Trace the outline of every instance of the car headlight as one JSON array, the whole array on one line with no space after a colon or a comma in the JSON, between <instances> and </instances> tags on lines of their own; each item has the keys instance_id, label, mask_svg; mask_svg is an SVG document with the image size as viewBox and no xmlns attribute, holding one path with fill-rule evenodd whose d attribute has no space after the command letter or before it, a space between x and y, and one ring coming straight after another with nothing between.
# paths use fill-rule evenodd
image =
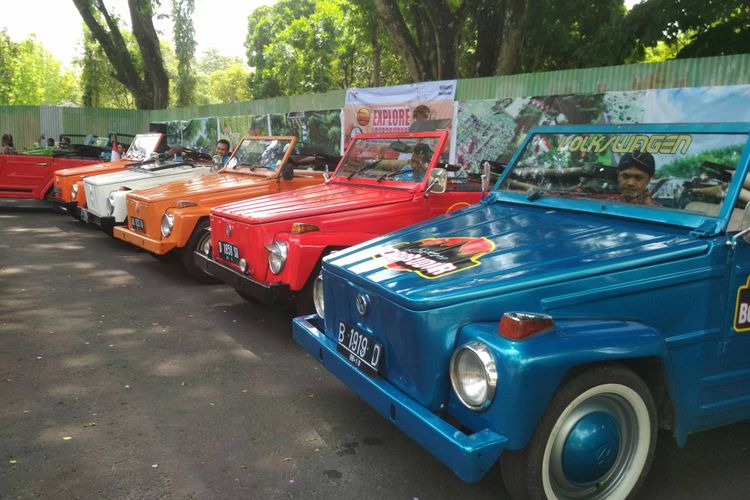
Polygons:
<instances>
[{"instance_id":1,"label":"car headlight","mask_svg":"<svg viewBox=\"0 0 750 500\"><path fill-rule=\"evenodd\" d=\"M116 204L115 196L115 192L110 192L108 196L106 201L106 205L107 211L110 216L114 214L115 202Z\"/></svg>"},{"instance_id":2,"label":"car headlight","mask_svg":"<svg viewBox=\"0 0 750 500\"><path fill-rule=\"evenodd\" d=\"M325 318L324 309L323 279L323 275L321 271L314 280L313 287L313 300L315 308L317 313L321 318Z\"/></svg>"},{"instance_id":3,"label":"car headlight","mask_svg":"<svg viewBox=\"0 0 750 500\"><path fill-rule=\"evenodd\" d=\"M161 220L161 232L164 237L168 237L171 233L173 228L174 220L173 215L169 213L165 213Z\"/></svg>"},{"instance_id":4,"label":"car headlight","mask_svg":"<svg viewBox=\"0 0 750 500\"><path fill-rule=\"evenodd\" d=\"M76 199L77 197L79 185L76 183L77 184L73 184L71 192L71 199Z\"/></svg>"},{"instance_id":5,"label":"car headlight","mask_svg":"<svg viewBox=\"0 0 750 500\"><path fill-rule=\"evenodd\" d=\"M269 253L268 261L270 270L275 274L279 274L283 268L287 258L288 246L286 242L278 241L266 247Z\"/></svg>"},{"instance_id":6,"label":"car headlight","mask_svg":"<svg viewBox=\"0 0 750 500\"><path fill-rule=\"evenodd\" d=\"M487 345L478 341L465 344L453 353L450 363L450 373L452 386L460 401L471 410L480 411L488 407L494 396L497 383L497 374L495 362L491 352Z\"/></svg>"}]
</instances>

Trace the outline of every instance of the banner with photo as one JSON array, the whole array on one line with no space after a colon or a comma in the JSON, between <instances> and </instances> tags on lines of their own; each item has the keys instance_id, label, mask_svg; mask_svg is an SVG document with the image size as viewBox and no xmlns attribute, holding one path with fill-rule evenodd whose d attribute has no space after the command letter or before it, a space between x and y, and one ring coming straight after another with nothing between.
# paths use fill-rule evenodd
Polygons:
<instances>
[{"instance_id":1,"label":"banner with photo","mask_svg":"<svg viewBox=\"0 0 750 500\"><path fill-rule=\"evenodd\" d=\"M341 132L340 113L339 109L333 110L305 111L270 115L270 127L272 135L290 135L298 137L296 149L299 154L315 154L336 156L340 155L339 149Z\"/></svg>"},{"instance_id":2,"label":"banner with photo","mask_svg":"<svg viewBox=\"0 0 750 500\"><path fill-rule=\"evenodd\" d=\"M426 82L388 87L357 89L347 89L343 114L342 150L346 148L351 138L360 133L377 133L419 131L451 130L453 118L456 80Z\"/></svg>"},{"instance_id":3,"label":"banner with photo","mask_svg":"<svg viewBox=\"0 0 750 500\"><path fill-rule=\"evenodd\" d=\"M750 121L750 85L661 89L578 95L524 97L458 102L455 162L477 171L482 160L489 160L506 163L531 128L538 125L591 124L736 122Z\"/></svg>"},{"instance_id":4,"label":"banner with photo","mask_svg":"<svg viewBox=\"0 0 750 500\"><path fill-rule=\"evenodd\" d=\"M237 145L242 137L246 135L253 135L260 136L269 135L268 124L268 115L253 115L227 116L218 118L220 127L219 139L227 139L230 143L230 149L234 149Z\"/></svg>"}]
</instances>

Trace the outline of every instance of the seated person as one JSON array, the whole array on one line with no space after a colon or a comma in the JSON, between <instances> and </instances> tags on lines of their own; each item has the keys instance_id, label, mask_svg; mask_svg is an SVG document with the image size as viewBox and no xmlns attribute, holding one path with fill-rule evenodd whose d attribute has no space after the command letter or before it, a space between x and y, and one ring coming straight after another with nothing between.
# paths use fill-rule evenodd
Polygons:
<instances>
[{"instance_id":1,"label":"seated person","mask_svg":"<svg viewBox=\"0 0 750 500\"><path fill-rule=\"evenodd\" d=\"M655 162L653 157L650 153L637 150L632 153L624 153L617 166L617 172L618 186L621 194L618 200L630 204L640 204L654 206L659 206L652 198L647 189L649 183L655 172Z\"/></svg>"},{"instance_id":2,"label":"seated person","mask_svg":"<svg viewBox=\"0 0 750 500\"><path fill-rule=\"evenodd\" d=\"M171 145L167 151L164 154L166 161L176 162L180 162L184 161L183 156L183 150L182 146L178 145Z\"/></svg>"},{"instance_id":3,"label":"seated person","mask_svg":"<svg viewBox=\"0 0 750 500\"><path fill-rule=\"evenodd\" d=\"M430 147L424 143L419 143L414 146L411 158L408 163L400 167L400 169L388 175L389 178L403 181L416 182L421 182L424 177L433 153Z\"/></svg>"},{"instance_id":4,"label":"seated person","mask_svg":"<svg viewBox=\"0 0 750 500\"><path fill-rule=\"evenodd\" d=\"M62 148L70 148L71 146L71 141L70 137L66 136L62 136L60 139L59 143L59 147Z\"/></svg>"}]
</instances>

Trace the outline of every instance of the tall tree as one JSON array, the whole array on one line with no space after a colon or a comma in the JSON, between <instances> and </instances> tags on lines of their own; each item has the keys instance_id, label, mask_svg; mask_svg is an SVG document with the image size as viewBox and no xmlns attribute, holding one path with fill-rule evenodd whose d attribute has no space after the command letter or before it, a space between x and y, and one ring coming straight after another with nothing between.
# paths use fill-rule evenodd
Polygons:
<instances>
[{"instance_id":1,"label":"tall tree","mask_svg":"<svg viewBox=\"0 0 750 500\"><path fill-rule=\"evenodd\" d=\"M74 74L70 71L64 71L60 62L36 40L33 35L18 43L13 42L4 32L0 32L0 74L2 78L0 82L0 104L33 105L42 105L79 104L78 82Z\"/></svg>"},{"instance_id":2,"label":"tall tree","mask_svg":"<svg viewBox=\"0 0 750 500\"><path fill-rule=\"evenodd\" d=\"M184 107L194 103L194 94L196 83L196 79L192 65L195 55L196 44L192 16L194 12L194 0L172 0L172 16L174 31L174 42L177 59L177 80L176 84L177 96L176 105Z\"/></svg>"},{"instance_id":3,"label":"tall tree","mask_svg":"<svg viewBox=\"0 0 750 500\"><path fill-rule=\"evenodd\" d=\"M13 64L17 57L18 50L17 46L10 38L5 28L0 31L0 103L4 104L9 103L12 89L11 81L13 73Z\"/></svg>"},{"instance_id":4,"label":"tall tree","mask_svg":"<svg viewBox=\"0 0 750 500\"><path fill-rule=\"evenodd\" d=\"M397 0L372 0L381 22L392 39L410 74L415 81L420 81L453 78L457 78L457 50L461 25L464 16L465 3L460 0L422 0L415 2L409 2L402 8Z\"/></svg>"},{"instance_id":5,"label":"tall tree","mask_svg":"<svg viewBox=\"0 0 750 500\"><path fill-rule=\"evenodd\" d=\"M110 61L114 70L115 78L123 84L132 94L139 109L155 109L166 108L169 102L169 79L163 61L158 37L153 24L154 6L152 0L128 0L133 34L138 45L142 61L140 68L128 48L119 27L120 20L108 12L103 0L73 0L86 25L102 48Z\"/></svg>"},{"instance_id":6,"label":"tall tree","mask_svg":"<svg viewBox=\"0 0 750 500\"><path fill-rule=\"evenodd\" d=\"M82 105L88 107L108 108L131 109L135 108L135 103L132 95L127 88L114 77L114 70L109 60L100 45L96 42L88 29L84 29L83 48L83 54L76 62L80 68L80 80ZM123 32L124 38L131 52L136 52L135 42L131 34ZM137 61L137 54L133 54Z\"/></svg>"}]
</instances>

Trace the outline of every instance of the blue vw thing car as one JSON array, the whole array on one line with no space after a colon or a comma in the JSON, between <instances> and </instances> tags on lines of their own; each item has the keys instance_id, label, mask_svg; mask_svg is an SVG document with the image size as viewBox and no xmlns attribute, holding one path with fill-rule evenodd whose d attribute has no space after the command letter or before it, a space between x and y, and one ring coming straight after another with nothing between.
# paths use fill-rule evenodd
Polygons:
<instances>
[{"instance_id":1,"label":"blue vw thing car","mask_svg":"<svg viewBox=\"0 0 750 500\"><path fill-rule=\"evenodd\" d=\"M625 498L635 493L650 469L658 428L668 429L681 445L690 433L750 418L750 212L749 143L750 124L541 127L530 131L492 192L477 205L406 228L327 257L316 296L318 314L294 320L294 337L301 345L375 409L467 481L477 481L499 460L507 488L518 498Z\"/></svg>"}]
</instances>

